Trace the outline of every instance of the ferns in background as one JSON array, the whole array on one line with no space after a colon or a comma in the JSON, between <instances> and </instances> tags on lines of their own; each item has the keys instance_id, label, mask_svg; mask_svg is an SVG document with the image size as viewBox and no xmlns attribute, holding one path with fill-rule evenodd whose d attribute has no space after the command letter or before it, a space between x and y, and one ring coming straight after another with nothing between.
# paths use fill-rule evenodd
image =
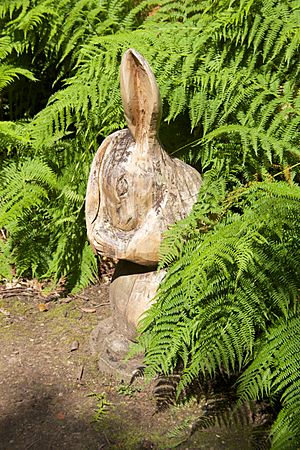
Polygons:
<instances>
[{"instance_id":1,"label":"ferns in background","mask_svg":"<svg viewBox=\"0 0 300 450\"><path fill-rule=\"evenodd\" d=\"M87 172L89 165L85 163L86 154L82 154L78 152L77 159L72 161L75 143L70 142L56 147L57 157L51 161L46 162L47 152L45 148L45 161L36 157L32 159L25 158L22 162L17 163L13 162L2 171L1 178L2 191L0 207L0 228L5 228L9 237L5 245L12 249L12 257L15 264L17 275L54 278L57 282L61 278L67 278L67 288L73 292L87 285L97 278L97 264L91 248L87 245L84 216L84 204Z\"/></svg>"},{"instance_id":2,"label":"ferns in background","mask_svg":"<svg viewBox=\"0 0 300 450\"><path fill-rule=\"evenodd\" d=\"M0 6L0 90L2 89L0 100L0 165L1 169L0 216L0 227L7 237L1 244L1 258L0 277L9 277L7 260L15 263L17 275L60 278L66 277L69 290L80 289L97 278L97 262L87 242L83 207L89 168L97 142L94 136L100 132L94 129L92 134L87 124L99 114L93 105L86 104L85 123L74 117L74 111L81 111L82 85L69 99L71 107L74 98L78 96L78 103L71 113L51 115L51 106L47 108L46 119L48 123L46 127L42 119L32 121L32 116L42 110L37 117L43 116L43 108L55 92L64 95L63 80L72 75L75 81L82 46L94 36L103 36L114 33L120 28L122 20L130 11L133 5L132 1L60 0L4 0ZM42 128L47 134L46 139L36 139ZM131 18L132 26L137 25L140 19ZM99 88L93 95L101 95ZM22 74L22 79L15 81Z\"/></svg>"},{"instance_id":3,"label":"ferns in background","mask_svg":"<svg viewBox=\"0 0 300 450\"><path fill-rule=\"evenodd\" d=\"M152 66L159 82L164 103L164 120L176 127L175 136L190 143L180 148L172 142L170 150L190 161L195 162L205 172L220 159L224 159L230 174L242 183L282 171L289 181L297 179L297 171L289 168L297 166L299 158L299 62L296 55L299 44L299 4L285 0L230 2L226 0L197 2L189 1L184 3L174 0L151 1L107 0L100 3L94 0L4 0L0 8L0 68L6 68L1 99L1 114L0 133L1 164L5 167L10 160L23 161L24 157L33 161L43 161L51 167L57 156L57 144L66 153L66 144L71 138L75 143L69 161L80 161L80 155L84 155L79 169L74 172L71 190L78 194L86 182L79 172L88 173L88 165L96 147L106 134L125 125L120 100L118 72L121 55L131 45L144 54ZM54 171L67 186L68 178L61 175L68 170L58 157ZM170 136L167 125L163 124L163 138L168 146ZM44 187L38 183L34 188L37 202ZM14 67L12 75L6 67ZM61 218L63 222L65 211L61 210ZM56 228L49 231L51 235L56 233ZM74 214L72 207L66 215ZM4 209L6 200L5 194L2 203Z\"/></svg>"},{"instance_id":4,"label":"ferns in background","mask_svg":"<svg viewBox=\"0 0 300 450\"><path fill-rule=\"evenodd\" d=\"M273 164L292 164L299 156L299 86L298 82L299 64L296 51L299 47L299 5L284 1L269 0L244 3L240 8L237 2L205 2L195 6L195 2L185 2L184 8L177 2L141 2L136 9L139 15L144 14L144 20L139 27L133 19L135 9L120 22L120 29L113 34L98 36L94 34L82 47L78 55L78 67L75 77L69 78L64 89L53 96L48 105L33 121L32 137L38 146L52 135L54 140L66 134L74 125L96 139L99 134L105 135L125 124L120 103L118 72L122 53L129 47L134 47L148 59L157 77L164 102L164 116L166 121L181 120L180 127L188 113L194 140L189 156L192 161L200 160L203 169L209 168L212 159L227 153L232 167L249 179L254 172L260 173L262 167L271 170ZM188 158L186 150L183 155Z\"/></svg>"}]
</instances>

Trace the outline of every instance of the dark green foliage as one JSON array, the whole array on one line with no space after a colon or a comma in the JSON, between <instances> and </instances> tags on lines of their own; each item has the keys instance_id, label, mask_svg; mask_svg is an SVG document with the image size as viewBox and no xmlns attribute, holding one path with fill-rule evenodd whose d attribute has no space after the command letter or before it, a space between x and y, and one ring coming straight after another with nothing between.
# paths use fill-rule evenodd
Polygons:
<instances>
[{"instance_id":1,"label":"dark green foliage","mask_svg":"<svg viewBox=\"0 0 300 450\"><path fill-rule=\"evenodd\" d=\"M97 272L96 259L86 241L86 235L84 219L84 203L86 183L89 165L85 159L90 157L85 153L74 152L75 142L71 141L67 144L56 146L57 157L51 161L42 160L37 157L33 159L26 159L18 163L12 163L2 171L1 178L2 191L0 207L0 228L5 228L9 237L6 243L12 250L12 256L16 266L17 275L24 275L34 277L54 277L57 282L61 278L67 278L67 288L73 291L82 288L95 279ZM70 161L73 155L77 155L77 160ZM48 154L45 148L45 156Z\"/></svg>"},{"instance_id":2,"label":"dark green foliage","mask_svg":"<svg viewBox=\"0 0 300 450\"><path fill-rule=\"evenodd\" d=\"M125 49L132 46L142 53L149 61L158 79L164 104L164 118L169 122L188 114L195 144L190 150L190 158L194 161L200 159L203 170L209 166L213 158L227 154L231 165L247 179L255 172L261 174L262 168L272 170L272 164L292 164L299 156L299 85L298 81L299 63L296 53L299 43L299 5L284 1L264 1L246 2L240 8L237 2L207 2L195 7L195 2L185 2L184 8L177 2L153 2L152 12L149 2L139 4L139 9L146 8L143 23L139 26L132 10L130 17L135 17L135 21L129 20L127 16L120 20L120 27L115 33L102 36L93 35L80 50L76 75L68 80L66 88L54 95L47 107L35 120L32 135L37 144L45 142L51 135L55 138L65 135L73 124L89 133L90 137L108 133L124 125L123 112L120 106L119 82L118 75L121 56ZM164 6L156 8L157 3Z\"/></svg>"}]
</instances>

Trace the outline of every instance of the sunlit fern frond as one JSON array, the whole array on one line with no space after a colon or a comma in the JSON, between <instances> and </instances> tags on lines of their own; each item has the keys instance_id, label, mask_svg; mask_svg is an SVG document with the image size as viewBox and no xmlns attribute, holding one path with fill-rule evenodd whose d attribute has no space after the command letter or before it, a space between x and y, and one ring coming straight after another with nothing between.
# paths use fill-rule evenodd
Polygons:
<instances>
[{"instance_id":1,"label":"sunlit fern frond","mask_svg":"<svg viewBox=\"0 0 300 450\"><path fill-rule=\"evenodd\" d=\"M298 307L296 316L291 310L288 319L279 319L261 338L257 344L257 352L254 360L251 364L244 372L240 378L238 388L238 392L241 402L244 399L272 398L277 397L282 405L271 431L272 443L272 448L277 449L293 449L298 447L300 442L300 415L299 411L300 387L299 375L300 367L299 347L300 335L300 323Z\"/></svg>"}]
</instances>

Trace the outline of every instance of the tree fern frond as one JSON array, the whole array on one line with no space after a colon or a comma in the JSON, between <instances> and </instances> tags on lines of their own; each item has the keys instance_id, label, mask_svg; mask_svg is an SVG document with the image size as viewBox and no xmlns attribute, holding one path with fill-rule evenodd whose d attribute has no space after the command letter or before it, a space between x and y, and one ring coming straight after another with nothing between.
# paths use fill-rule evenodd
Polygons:
<instances>
[{"instance_id":1,"label":"tree fern frond","mask_svg":"<svg viewBox=\"0 0 300 450\"><path fill-rule=\"evenodd\" d=\"M30 5L30 0L4 0L1 2L0 9L0 18L4 18L7 14L11 19L12 17L14 12L19 9L26 10Z\"/></svg>"},{"instance_id":2,"label":"tree fern frond","mask_svg":"<svg viewBox=\"0 0 300 450\"><path fill-rule=\"evenodd\" d=\"M55 189L57 180L55 175L46 163L39 160L27 160L19 168L14 162L2 171L1 178L1 184L2 186L0 204L0 219L1 227L9 227L10 223L14 223L17 219L21 219L24 212L29 209L40 205L48 199L48 189Z\"/></svg>"},{"instance_id":3,"label":"tree fern frond","mask_svg":"<svg viewBox=\"0 0 300 450\"><path fill-rule=\"evenodd\" d=\"M0 239L0 280L4 279L9 280L13 279L13 274L12 265L14 261L13 261L11 248L10 246L10 242L6 240Z\"/></svg>"},{"instance_id":4,"label":"tree fern frond","mask_svg":"<svg viewBox=\"0 0 300 450\"><path fill-rule=\"evenodd\" d=\"M3 154L8 154L14 148L24 148L28 147L29 139L26 135L25 128L22 123L11 122L7 121L0 121L0 149Z\"/></svg>"},{"instance_id":5,"label":"tree fern frond","mask_svg":"<svg viewBox=\"0 0 300 450\"><path fill-rule=\"evenodd\" d=\"M50 17L56 13L53 4L53 0L44 0L32 8L28 8L26 12L22 14L10 23L10 26L14 25L15 28L24 32L25 39L28 33L28 32L41 25L46 17Z\"/></svg>"},{"instance_id":6,"label":"tree fern frond","mask_svg":"<svg viewBox=\"0 0 300 450\"><path fill-rule=\"evenodd\" d=\"M254 360L239 379L238 392L241 402L246 398L256 399L265 396L277 395L279 396L282 407L274 424L271 431L272 443L272 448L277 449L285 448L290 449L296 448L300 442L300 417L299 413L300 389L299 375L300 365L299 349L300 329L300 322L299 317L292 314L287 321L279 320L259 342L256 358Z\"/></svg>"},{"instance_id":7,"label":"tree fern frond","mask_svg":"<svg viewBox=\"0 0 300 450\"><path fill-rule=\"evenodd\" d=\"M144 333L155 333L156 339L150 344L155 347L146 352L146 362L150 365L163 363L164 370L170 370L183 351L186 366L180 385L181 389L194 378L200 370L204 373L214 373L218 370L233 371L243 366L253 351L256 335L267 328L269 321L278 316L286 317L289 309L295 304L298 293L297 271L295 261L299 259L299 250L295 241L297 233L294 227L298 227L299 197L299 188L295 186L289 187L284 183L259 183L241 191L238 197L238 202L249 202L250 208L243 206L243 215L227 213L228 221L224 223L223 215L219 215L220 223L215 223L211 230L203 234L196 235L185 245L179 240L181 251L171 257L172 264L160 287L156 304L144 321L142 329ZM177 226L169 232L178 233L185 230ZM181 331L184 330L184 336L191 335L193 339L186 341ZM280 200L273 209L275 197ZM252 287L260 290L260 296Z\"/></svg>"},{"instance_id":8,"label":"tree fern frond","mask_svg":"<svg viewBox=\"0 0 300 450\"><path fill-rule=\"evenodd\" d=\"M12 49L11 42L11 38L8 36L3 36L1 37L0 38L0 61L4 59L11 51Z\"/></svg>"},{"instance_id":9,"label":"tree fern frond","mask_svg":"<svg viewBox=\"0 0 300 450\"><path fill-rule=\"evenodd\" d=\"M254 170L278 160L286 162L299 155L297 143L299 110L297 90L294 86L287 111L285 100L278 92L287 80L285 53L291 44L296 28L297 7L293 12L285 1L274 1L271 8L268 2L245 2L236 9L232 9L228 2L218 2L213 13L209 5L197 5L193 2L186 2L184 10L178 2L141 3L126 16L127 3L108 2L106 17L91 1L91 10L87 8L88 0L82 0L76 4L79 14L70 14L65 26L67 37L80 19L84 20L85 29L88 10L92 16L90 37L84 46L75 52L78 58L77 76L68 80L66 87L50 100L47 108L35 118L31 134L37 147L48 140L53 142L67 135L70 128L85 132L93 141L99 134L104 135L124 125L122 109L120 103L118 75L121 54L130 46L134 47L148 59L157 77L165 104L166 120L172 121L189 111L193 129L200 134L201 154L197 145L191 147L193 158L205 162L204 153L216 158L220 151L232 155L232 147L236 147L236 160L230 162L237 165L241 158L245 166L250 162ZM100 24L115 17L120 17L118 28L113 35L103 29L99 37L95 31L98 18ZM71 37L63 43L62 36L59 45L67 49L64 58L72 54L77 37ZM138 15L133 31L126 22L126 17L132 17ZM162 17L168 18L171 10L179 16L160 25ZM237 23L246 30L239 37L236 33ZM291 57L289 72L296 70L296 61ZM266 54L266 60L263 67L259 55ZM269 64L270 54L275 66ZM281 47L275 46L283 38ZM240 42L248 42L248 46L242 46ZM256 36L255 44L251 36ZM252 52L256 47L257 55Z\"/></svg>"},{"instance_id":10,"label":"tree fern frond","mask_svg":"<svg viewBox=\"0 0 300 450\"><path fill-rule=\"evenodd\" d=\"M89 285L96 282L98 278L97 260L88 242L86 242L82 252L80 264L78 272L78 278L76 281L76 283L72 289L72 293L76 293Z\"/></svg>"},{"instance_id":11,"label":"tree fern frond","mask_svg":"<svg viewBox=\"0 0 300 450\"><path fill-rule=\"evenodd\" d=\"M18 79L20 75L21 75L33 81L37 81L37 80L34 76L31 71L18 67L7 65L2 64L0 67L0 91L2 90L16 79Z\"/></svg>"}]
</instances>

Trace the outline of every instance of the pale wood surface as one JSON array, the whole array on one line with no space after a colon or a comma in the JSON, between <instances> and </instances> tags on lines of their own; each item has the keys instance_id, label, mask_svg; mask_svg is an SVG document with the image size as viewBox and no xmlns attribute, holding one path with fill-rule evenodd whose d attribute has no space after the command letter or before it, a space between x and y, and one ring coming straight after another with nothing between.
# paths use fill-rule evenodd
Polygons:
<instances>
[{"instance_id":1,"label":"pale wood surface","mask_svg":"<svg viewBox=\"0 0 300 450\"><path fill-rule=\"evenodd\" d=\"M159 91L153 74L147 62L134 50L130 49L124 55L121 66L121 90L125 114L129 129L118 131L106 138L95 155L89 179L86 200L86 217L88 237L95 250L101 254L120 259L124 259L145 265L156 265L159 259L159 248L163 233L169 225L186 216L190 211L196 199L201 183L201 176L196 170L178 159L172 159L161 146L157 137L161 107Z\"/></svg>"},{"instance_id":2,"label":"pale wood surface","mask_svg":"<svg viewBox=\"0 0 300 450\"><path fill-rule=\"evenodd\" d=\"M116 329L122 330L122 334L129 339L134 339L136 336L136 330L139 322L152 303L159 285L165 275L165 271L150 270L145 272L145 267L130 263L126 261L120 261L117 266L116 270L116 274L110 286L109 295L112 312L113 321Z\"/></svg>"},{"instance_id":3,"label":"pale wood surface","mask_svg":"<svg viewBox=\"0 0 300 450\"><path fill-rule=\"evenodd\" d=\"M117 336L112 331L111 324L107 329L107 337L102 352L103 356L110 353L114 347L114 356L123 353L122 336L128 339L134 339L139 320L152 303L164 273L155 271L159 258L159 249L164 231L173 223L185 217L191 210L196 200L201 184L201 175L194 169L180 160L171 158L161 146L158 139L158 133L161 111L161 100L155 78L150 67L143 57L133 49L129 49L123 57L121 65L121 93L128 129L117 131L105 139L96 154L92 164L86 195L86 218L88 238L96 253L120 259L114 279L110 287L110 301L112 309L112 323L117 331Z\"/></svg>"}]
</instances>

